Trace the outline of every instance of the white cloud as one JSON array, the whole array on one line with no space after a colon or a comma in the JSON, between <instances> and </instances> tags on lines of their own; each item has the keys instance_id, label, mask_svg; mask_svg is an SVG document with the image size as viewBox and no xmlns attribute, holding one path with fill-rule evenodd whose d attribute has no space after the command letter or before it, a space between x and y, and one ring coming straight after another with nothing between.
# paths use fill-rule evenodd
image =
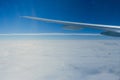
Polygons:
<instances>
[{"instance_id":1,"label":"white cloud","mask_svg":"<svg viewBox=\"0 0 120 80\"><path fill-rule=\"evenodd\" d=\"M119 80L120 70L119 65L120 67L120 53L119 55L120 50L119 49L120 45L119 41L113 40L64 40L1 40L0 43L0 80L81 80Z\"/></svg>"},{"instance_id":2,"label":"white cloud","mask_svg":"<svg viewBox=\"0 0 120 80\"><path fill-rule=\"evenodd\" d=\"M111 73L106 72L102 72L102 73L94 75L87 76L87 80L119 80L120 79L119 76L116 75Z\"/></svg>"}]
</instances>

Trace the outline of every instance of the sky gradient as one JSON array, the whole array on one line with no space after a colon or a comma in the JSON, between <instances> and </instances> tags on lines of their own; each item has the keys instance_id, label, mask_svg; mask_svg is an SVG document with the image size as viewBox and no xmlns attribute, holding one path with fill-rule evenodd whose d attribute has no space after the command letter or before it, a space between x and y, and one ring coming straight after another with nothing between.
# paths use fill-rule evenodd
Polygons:
<instances>
[{"instance_id":1,"label":"sky gradient","mask_svg":"<svg viewBox=\"0 0 120 80\"><path fill-rule=\"evenodd\" d=\"M55 19L68 21L83 22L89 23L113 25L120 25L120 15L119 17L120 11L120 1L118 0L0 0L0 33L50 33L48 32L53 33L97 33L101 32L100 30L88 29L79 30L75 31L64 30L61 26L65 26L63 25L55 24L51 24L42 22L25 19L24 19L19 16L35 16L45 18Z\"/></svg>"}]
</instances>

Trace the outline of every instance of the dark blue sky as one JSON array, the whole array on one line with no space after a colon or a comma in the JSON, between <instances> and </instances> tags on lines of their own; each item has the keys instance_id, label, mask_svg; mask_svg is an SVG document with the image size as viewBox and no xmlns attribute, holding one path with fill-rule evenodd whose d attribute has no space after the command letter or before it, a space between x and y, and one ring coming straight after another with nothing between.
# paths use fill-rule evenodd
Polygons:
<instances>
[{"instance_id":1,"label":"dark blue sky","mask_svg":"<svg viewBox=\"0 0 120 80\"><path fill-rule=\"evenodd\" d=\"M115 25L120 25L120 0L0 0L0 33L35 33L46 32L44 33L53 32L63 32L68 33L66 32L82 33L80 32L95 33L100 32L99 30L87 29L80 30L76 31L71 31L63 30L61 26L64 26L62 25L56 24L52 24L36 21L25 19L24 19L19 16L34 16L46 18L62 20L73 21L79 22L94 23L102 24Z\"/></svg>"}]
</instances>

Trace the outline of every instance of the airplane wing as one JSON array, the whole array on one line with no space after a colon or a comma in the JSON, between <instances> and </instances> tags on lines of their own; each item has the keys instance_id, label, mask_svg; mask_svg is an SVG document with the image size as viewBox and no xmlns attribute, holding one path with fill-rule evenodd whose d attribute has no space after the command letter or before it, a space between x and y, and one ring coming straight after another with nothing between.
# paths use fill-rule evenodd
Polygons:
<instances>
[{"instance_id":1,"label":"airplane wing","mask_svg":"<svg viewBox=\"0 0 120 80\"><path fill-rule=\"evenodd\" d=\"M21 16L24 18L35 20L40 21L54 23L62 24L66 26L63 27L66 29L75 30L83 28L92 28L101 30L106 31L101 34L106 35L110 36L108 35L113 36L115 35L116 37L116 33L118 37L118 32L120 37L120 26L104 25L100 24L96 24L84 23L76 22L64 21L58 20L48 19L35 17L25 16Z\"/></svg>"}]
</instances>

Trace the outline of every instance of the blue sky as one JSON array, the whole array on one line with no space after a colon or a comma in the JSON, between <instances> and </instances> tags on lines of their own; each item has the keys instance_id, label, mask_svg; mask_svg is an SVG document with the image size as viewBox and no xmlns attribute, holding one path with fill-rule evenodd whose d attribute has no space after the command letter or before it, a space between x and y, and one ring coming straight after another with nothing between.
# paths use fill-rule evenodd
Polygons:
<instances>
[{"instance_id":1,"label":"blue sky","mask_svg":"<svg viewBox=\"0 0 120 80\"><path fill-rule=\"evenodd\" d=\"M36 21L25 19L24 19L19 16L35 16L45 18L56 19L60 20L73 21L79 22L94 23L102 24L115 25L120 25L120 1L118 0L0 0L0 33L44 33L50 33L48 32L54 33L58 32L71 33L98 33L102 31L91 29L86 29L74 31L70 31L62 29L62 27L60 27L64 25L55 24L52 24Z\"/></svg>"}]
</instances>

